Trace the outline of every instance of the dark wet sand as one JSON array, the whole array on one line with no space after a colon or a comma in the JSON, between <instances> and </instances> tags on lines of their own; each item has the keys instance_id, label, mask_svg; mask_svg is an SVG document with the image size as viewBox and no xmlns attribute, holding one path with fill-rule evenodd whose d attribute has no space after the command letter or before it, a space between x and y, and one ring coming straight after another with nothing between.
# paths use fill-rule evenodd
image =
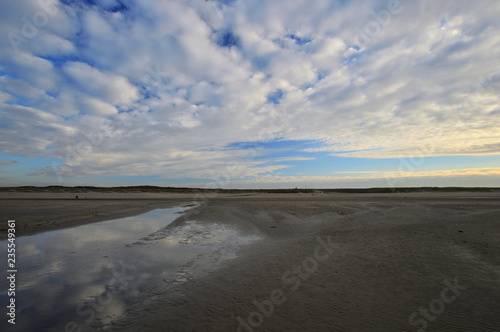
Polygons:
<instances>
[{"instance_id":1,"label":"dark wet sand","mask_svg":"<svg viewBox=\"0 0 500 332\"><path fill-rule=\"evenodd\" d=\"M416 193L411 194L308 194L213 196L174 222L171 227L181 225L187 220L227 223L238 226L243 233L258 234L264 239L239 249L237 259L225 261L220 267L202 278L188 277L188 282L174 288L158 284L109 329L124 331L348 331L500 331L500 195L496 193ZM0 199L2 218L15 218L25 234L139 213L151 209L193 202L193 195L178 196L138 194L110 194L85 200L41 199L50 194L33 194L30 201L29 192L7 201L3 193ZM324 249L320 242L331 242Z\"/></svg>"}]
</instances>

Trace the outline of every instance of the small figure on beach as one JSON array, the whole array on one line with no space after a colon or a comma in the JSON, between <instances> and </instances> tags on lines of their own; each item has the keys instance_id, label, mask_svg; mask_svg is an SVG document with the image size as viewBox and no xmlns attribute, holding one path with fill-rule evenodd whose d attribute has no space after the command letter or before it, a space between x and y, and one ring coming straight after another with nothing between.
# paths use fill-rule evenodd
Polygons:
<instances>
[{"instance_id":1,"label":"small figure on beach","mask_svg":"<svg viewBox=\"0 0 500 332\"><path fill-rule=\"evenodd\" d=\"M78 199L78 195L77 196L76 194L75 199Z\"/></svg>"}]
</instances>

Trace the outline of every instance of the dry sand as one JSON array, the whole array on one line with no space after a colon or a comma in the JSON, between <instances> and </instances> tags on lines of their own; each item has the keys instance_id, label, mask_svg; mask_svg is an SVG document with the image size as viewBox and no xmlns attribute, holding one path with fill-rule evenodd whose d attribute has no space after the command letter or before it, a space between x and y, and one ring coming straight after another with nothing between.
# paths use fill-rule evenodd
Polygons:
<instances>
[{"instance_id":1,"label":"dry sand","mask_svg":"<svg viewBox=\"0 0 500 332\"><path fill-rule=\"evenodd\" d=\"M237 258L225 262L202 278L194 278L174 288L158 285L109 329L120 331L442 331L500 331L500 195L495 193L414 193L410 194L330 194L220 195L209 198L173 223L172 228L189 220L226 223L240 228L243 233L259 234L263 239L240 248ZM156 208L193 202L193 195L110 194L105 196L78 193L88 200L57 199L51 194L10 193L0 199L2 218L16 218L23 234L140 213Z\"/></svg>"}]
</instances>

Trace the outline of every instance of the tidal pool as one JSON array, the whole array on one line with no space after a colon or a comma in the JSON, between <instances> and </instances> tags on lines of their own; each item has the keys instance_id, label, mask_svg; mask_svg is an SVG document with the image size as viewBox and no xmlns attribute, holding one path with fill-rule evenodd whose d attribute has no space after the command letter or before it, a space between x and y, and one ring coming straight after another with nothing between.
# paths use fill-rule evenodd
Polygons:
<instances>
[{"instance_id":1,"label":"tidal pool","mask_svg":"<svg viewBox=\"0 0 500 332\"><path fill-rule=\"evenodd\" d=\"M16 305L16 325L8 324L5 315L0 324L1 331L93 331L97 328L105 326L120 316L141 297L150 296L146 291L156 288L175 287L194 278L203 276L222 261L235 257L238 246L257 240L258 236L241 236L237 230L221 224L192 221L173 222L185 210L181 207L150 211L142 215L91 224L29 236L16 237L16 266L17 270ZM7 294L8 284L7 278L0 278L0 301L4 309L10 299ZM0 245L2 252L7 252L7 240L1 240ZM2 263L3 271L7 271L7 258Z\"/></svg>"}]
</instances>

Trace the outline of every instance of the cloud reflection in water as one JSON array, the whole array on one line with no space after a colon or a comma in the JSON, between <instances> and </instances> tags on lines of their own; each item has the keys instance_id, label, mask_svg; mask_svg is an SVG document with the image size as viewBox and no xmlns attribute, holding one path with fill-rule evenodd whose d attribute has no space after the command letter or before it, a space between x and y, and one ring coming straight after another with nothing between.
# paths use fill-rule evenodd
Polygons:
<instances>
[{"instance_id":1,"label":"cloud reflection in water","mask_svg":"<svg viewBox=\"0 0 500 332\"><path fill-rule=\"evenodd\" d=\"M27 331L64 331L66 326L78 326L83 331L90 331L121 316L129 306L135 303L138 297L156 284L174 286L195 277L203 276L206 272L216 267L221 261L235 257L238 246L256 240L257 236L240 236L236 230L220 224L189 221L169 225L178 217L183 208L172 208L151 211L143 215L102 222L30 236L16 238L18 278L16 294L17 312L16 329ZM0 298L2 303L8 302L6 281L2 280ZM7 244L5 240L0 242L0 247L6 250Z\"/></svg>"}]
</instances>

